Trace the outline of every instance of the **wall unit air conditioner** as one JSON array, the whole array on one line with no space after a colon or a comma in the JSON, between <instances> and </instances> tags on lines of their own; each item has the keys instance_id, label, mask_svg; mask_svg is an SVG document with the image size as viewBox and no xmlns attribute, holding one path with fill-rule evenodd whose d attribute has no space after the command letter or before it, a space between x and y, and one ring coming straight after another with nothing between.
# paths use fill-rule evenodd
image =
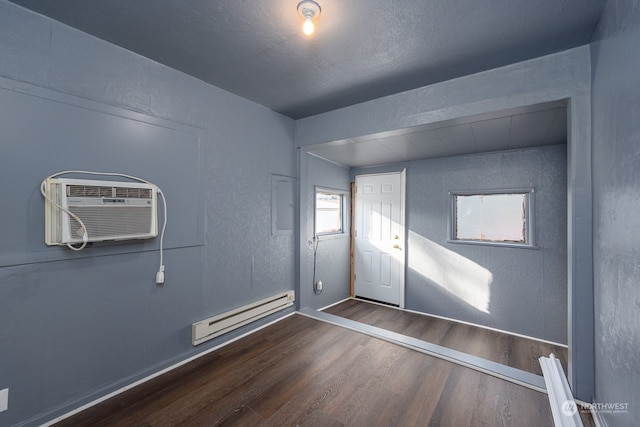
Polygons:
<instances>
[{"instance_id":1,"label":"wall unit air conditioner","mask_svg":"<svg viewBox=\"0 0 640 427\"><path fill-rule=\"evenodd\" d=\"M50 178L45 181L43 190L54 203L45 201L45 241L47 245L60 245L111 240L146 239L158 236L157 217L157 187L151 184L107 181L58 178ZM76 215L86 227L86 231L77 220L67 213L64 209Z\"/></svg>"}]
</instances>

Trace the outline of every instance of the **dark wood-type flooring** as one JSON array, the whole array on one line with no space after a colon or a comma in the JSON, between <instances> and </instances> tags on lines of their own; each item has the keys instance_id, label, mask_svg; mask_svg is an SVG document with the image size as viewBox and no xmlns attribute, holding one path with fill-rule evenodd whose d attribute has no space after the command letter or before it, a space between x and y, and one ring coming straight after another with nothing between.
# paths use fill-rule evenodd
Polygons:
<instances>
[{"instance_id":1,"label":"dark wood-type flooring","mask_svg":"<svg viewBox=\"0 0 640 427\"><path fill-rule=\"evenodd\" d=\"M548 356L551 352L559 359L566 373L567 369L567 348L547 343L430 316L408 312L389 307L358 300L350 299L323 311L332 314L388 330L503 364L539 375L543 375L538 359L542 356Z\"/></svg>"},{"instance_id":2,"label":"dark wood-type flooring","mask_svg":"<svg viewBox=\"0 0 640 427\"><path fill-rule=\"evenodd\" d=\"M56 426L220 426L225 425L256 426L552 426L553 422L547 395L449 362L359 333L296 314L62 421Z\"/></svg>"}]
</instances>

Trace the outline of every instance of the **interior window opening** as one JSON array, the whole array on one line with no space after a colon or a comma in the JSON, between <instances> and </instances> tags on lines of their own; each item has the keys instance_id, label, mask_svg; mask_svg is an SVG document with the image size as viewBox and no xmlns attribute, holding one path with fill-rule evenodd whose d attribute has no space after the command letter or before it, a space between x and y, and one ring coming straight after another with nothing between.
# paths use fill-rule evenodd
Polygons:
<instances>
[{"instance_id":1,"label":"interior window opening","mask_svg":"<svg viewBox=\"0 0 640 427\"><path fill-rule=\"evenodd\" d=\"M315 235L328 234L339 234L344 233L344 223L343 219L344 213L344 194L339 192L316 189L315 208Z\"/></svg>"},{"instance_id":2,"label":"interior window opening","mask_svg":"<svg viewBox=\"0 0 640 427\"><path fill-rule=\"evenodd\" d=\"M531 211L533 189L524 191L506 191L463 193L451 193L452 199L451 241L459 242L518 245L523 246L533 246L532 218Z\"/></svg>"}]
</instances>

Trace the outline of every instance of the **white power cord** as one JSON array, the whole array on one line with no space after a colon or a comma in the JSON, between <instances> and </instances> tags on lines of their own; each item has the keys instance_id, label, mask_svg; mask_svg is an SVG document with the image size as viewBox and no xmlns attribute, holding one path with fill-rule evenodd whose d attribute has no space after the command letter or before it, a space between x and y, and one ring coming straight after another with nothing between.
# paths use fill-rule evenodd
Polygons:
<instances>
[{"instance_id":1,"label":"white power cord","mask_svg":"<svg viewBox=\"0 0 640 427\"><path fill-rule=\"evenodd\" d=\"M163 224L160 235L160 264L158 272L156 274L156 284L163 284L165 279L165 268L163 254L164 238L167 222L167 206L165 197L162 191L157 187L158 189L158 193L162 199L163 209Z\"/></svg>"},{"instance_id":2,"label":"white power cord","mask_svg":"<svg viewBox=\"0 0 640 427\"><path fill-rule=\"evenodd\" d=\"M163 251L164 238L167 222L167 205L165 197L161 189L151 182L135 176L120 173L102 172L75 170L67 170L50 175L42 181L40 188L41 193L46 200L53 205L66 213L79 223L81 227L84 231L82 236L83 242L80 247L76 247L68 243L66 244L69 249L76 251L82 251L86 246L89 239L86 226L79 217L50 198L46 193L46 182L50 179L63 175L70 174L84 174L102 176L114 176L121 177L133 180L155 186L162 200L163 208L163 224L160 236L160 264L158 272L156 274L156 284L163 284L165 277L165 271Z\"/></svg>"}]
</instances>

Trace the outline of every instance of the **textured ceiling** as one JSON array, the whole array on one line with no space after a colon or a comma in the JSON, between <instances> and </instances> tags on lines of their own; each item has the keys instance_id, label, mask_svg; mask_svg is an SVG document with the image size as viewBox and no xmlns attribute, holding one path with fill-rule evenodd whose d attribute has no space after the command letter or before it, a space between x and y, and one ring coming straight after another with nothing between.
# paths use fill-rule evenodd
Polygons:
<instances>
[{"instance_id":1,"label":"textured ceiling","mask_svg":"<svg viewBox=\"0 0 640 427\"><path fill-rule=\"evenodd\" d=\"M16 3L265 106L296 119L395 93L567 49L589 43L607 0L319 0L323 11L316 24L316 33L310 38L301 33L301 20L296 12L297 0L108 0L98 1L76 0L12 0Z\"/></svg>"}]
</instances>

